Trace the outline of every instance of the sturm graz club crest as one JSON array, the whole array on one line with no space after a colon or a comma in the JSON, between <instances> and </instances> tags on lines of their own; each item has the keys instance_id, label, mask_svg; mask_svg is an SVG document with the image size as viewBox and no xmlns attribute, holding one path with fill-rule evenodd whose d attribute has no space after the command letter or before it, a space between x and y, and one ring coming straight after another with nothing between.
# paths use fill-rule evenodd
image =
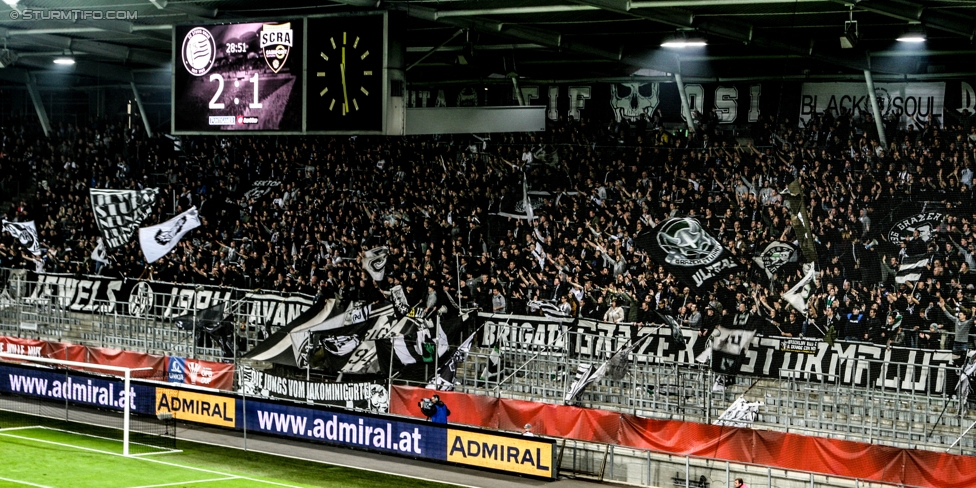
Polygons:
<instances>
[{"instance_id":1,"label":"sturm graz club crest","mask_svg":"<svg viewBox=\"0 0 976 488\"><path fill-rule=\"evenodd\" d=\"M699 266L711 263L722 253L723 248L719 242L702 229L697 220L689 218L680 218L667 222L657 235L657 243L666 254L665 261L669 264L680 266Z\"/></svg>"},{"instance_id":2,"label":"sturm graz club crest","mask_svg":"<svg viewBox=\"0 0 976 488\"><path fill-rule=\"evenodd\" d=\"M906 238L913 236L915 230L919 231L920 237L923 241L927 242L931 240L938 231L941 224L946 219L946 213L941 211L936 211L924 212L925 211L909 216L894 223L889 230L887 234L887 238L890 243L897 245Z\"/></svg>"},{"instance_id":3,"label":"sturm graz club crest","mask_svg":"<svg viewBox=\"0 0 976 488\"><path fill-rule=\"evenodd\" d=\"M797 260L797 248L789 243L778 241L773 241L758 255L754 259L766 272L770 276L781 268L786 264Z\"/></svg>"},{"instance_id":4,"label":"sturm graz club crest","mask_svg":"<svg viewBox=\"0 0 976 488\"><path fill-rule=\"evenodd\" d=\"M291 49L293 45L293 31L289 22L284 24L268 24L264 25L260 33L260 45L261 51L269 67L276 73L280 71L286 62Z\"/></svg>"},{"instance_id":5,"label":"sturm graz club crest","mask_svg":"<svg viewBox=\"0 0 976 488\"><path fill-rule=\"evenodd\" d=\"M213 36L207 28L197 27L190 30L184 38L182 49L182 58L184 66L189 73L195 76L201 76L207 73L213 65L216 58L216 47Z\"/></svg>"}]
</instances>

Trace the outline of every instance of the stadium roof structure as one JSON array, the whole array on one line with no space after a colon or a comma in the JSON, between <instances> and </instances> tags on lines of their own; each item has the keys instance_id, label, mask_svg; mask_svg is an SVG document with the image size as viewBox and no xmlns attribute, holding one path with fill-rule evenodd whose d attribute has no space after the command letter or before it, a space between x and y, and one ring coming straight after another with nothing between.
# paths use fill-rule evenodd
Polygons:
<instances>
[{"instance_id":1,"label":"stadium roof structure","mask_svg":"<svg viewBox=\"0 0 976 488\"><path fill-rule=\"evenodd\" d=\"M5 41L0 56L0 83L22 84L29 79L46 86L93 86L118 83L168 87L173 24L273 20L290 16L388 10L403 18L408 83L438 83L505 82L507 77L556 82L652 78L680 72L686 79L719 80L746 79L863 79L864 71L907 79L934 79L967 76L974 73L976 2L960 0L484 0L328 0L312 6L306 0L231 0L219 1L163 0L4 0L0 7L0 36ZM74 10L100 11L102 18L59 18L49 12ZM704 41L707 45L661 46L668 41ZM54 58L71 56L74 65L53 64ZM910 33L919 42L898 42Z\"/></svg>"}]
</instances>

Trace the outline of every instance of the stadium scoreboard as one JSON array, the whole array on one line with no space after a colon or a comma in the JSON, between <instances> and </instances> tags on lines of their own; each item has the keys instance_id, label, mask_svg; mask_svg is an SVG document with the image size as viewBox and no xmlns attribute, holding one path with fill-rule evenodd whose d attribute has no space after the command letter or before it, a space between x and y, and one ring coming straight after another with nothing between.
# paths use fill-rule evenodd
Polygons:
<instances>
[{"instance_id":1,"label":"stadium scoreboard","mask_svg":"<svg viewBox=\"0 0 976 488\"><path fill-rule=\"evenodd\" d=\"M177 25L173 31L172 128L173 134L224 134L236 131L263 134L393 134L398 130L388 131L391 106L403 106L389 101L389 71L398 71L388 65L388 13L380 14L283 18L273 21L209 24Z\"/></svg>"}]
</instances>

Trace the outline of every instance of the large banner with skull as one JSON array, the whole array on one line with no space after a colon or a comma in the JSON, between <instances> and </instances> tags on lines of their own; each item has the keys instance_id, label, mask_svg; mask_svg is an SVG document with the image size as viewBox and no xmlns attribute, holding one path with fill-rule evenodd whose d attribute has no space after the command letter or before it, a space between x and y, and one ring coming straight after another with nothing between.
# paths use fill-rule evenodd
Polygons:
<instances>
[{"instance_id":1,"label":"large banner with skull","mask_svg":"<svg viewBox=\"0 0 976 488\"><path fill-rule=\"evenodd\" d=\"M728 250L723 247L721 243L701 226L696 218L671 218L635 238L635 244L650 255L654 261L661 265L679 280L699 293L707 293L715 281L722 276L739 271L741 267Z\"/></svg>"},{"instance_id":2,"label":"large banner with skull","mask_svg":"<svg viewBox=\"0 0 976 488\"><path fill-rule=\"evenodd\" d=\"M435 87L411 86L407 95L407 104L410 108L519 105L519 98L527 105L547 107L547 118L551 121L586 118L595 122L624 121L636 123L644 116L649 122L659 109L662 122L674 125L684 123L677 84L670 82L634 82L622 83L598 83L551 85L521 84L519 93L510 85L497 85L486 87L461 86L455 87ZM758 121L761 113L775 113L779 98L780 84L766 86L758 83L711 83L705 84L685 83L691 112L714 113L718 123L744 125Z\"/></svg>"}]
</instances>

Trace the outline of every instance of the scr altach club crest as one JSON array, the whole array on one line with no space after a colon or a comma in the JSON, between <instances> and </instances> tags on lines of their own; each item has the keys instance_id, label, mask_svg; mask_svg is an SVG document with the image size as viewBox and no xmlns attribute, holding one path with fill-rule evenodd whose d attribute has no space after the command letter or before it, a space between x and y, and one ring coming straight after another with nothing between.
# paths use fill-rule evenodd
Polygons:
<instances>
[{"instance_id":1,"label":"scr altach club crest","mask_svg":"<svg viewBox=\"0 0 976 488\"><path fill-rule=\"evenodd\" d=\"M264 25L260 33L260 47L264 57L269 67L276 73L280 71L284 65L292 48L294 36L290 21L289 23L274 25Z\"/></svg>"},{"instance_id":2,"label":"scr altach club crest","mask_svg":"<svg viewBox=\"0 0 976 488\"><path fill-rule=\"evenodd\" d=\"M189 73L195 76L201 76L209 72L216 58L216 47L214 39L212 35L208 29L201 27L197 27L190 30L184 38L182 49L182 58L184 66Z\"/></svg>"}]
</instances>

